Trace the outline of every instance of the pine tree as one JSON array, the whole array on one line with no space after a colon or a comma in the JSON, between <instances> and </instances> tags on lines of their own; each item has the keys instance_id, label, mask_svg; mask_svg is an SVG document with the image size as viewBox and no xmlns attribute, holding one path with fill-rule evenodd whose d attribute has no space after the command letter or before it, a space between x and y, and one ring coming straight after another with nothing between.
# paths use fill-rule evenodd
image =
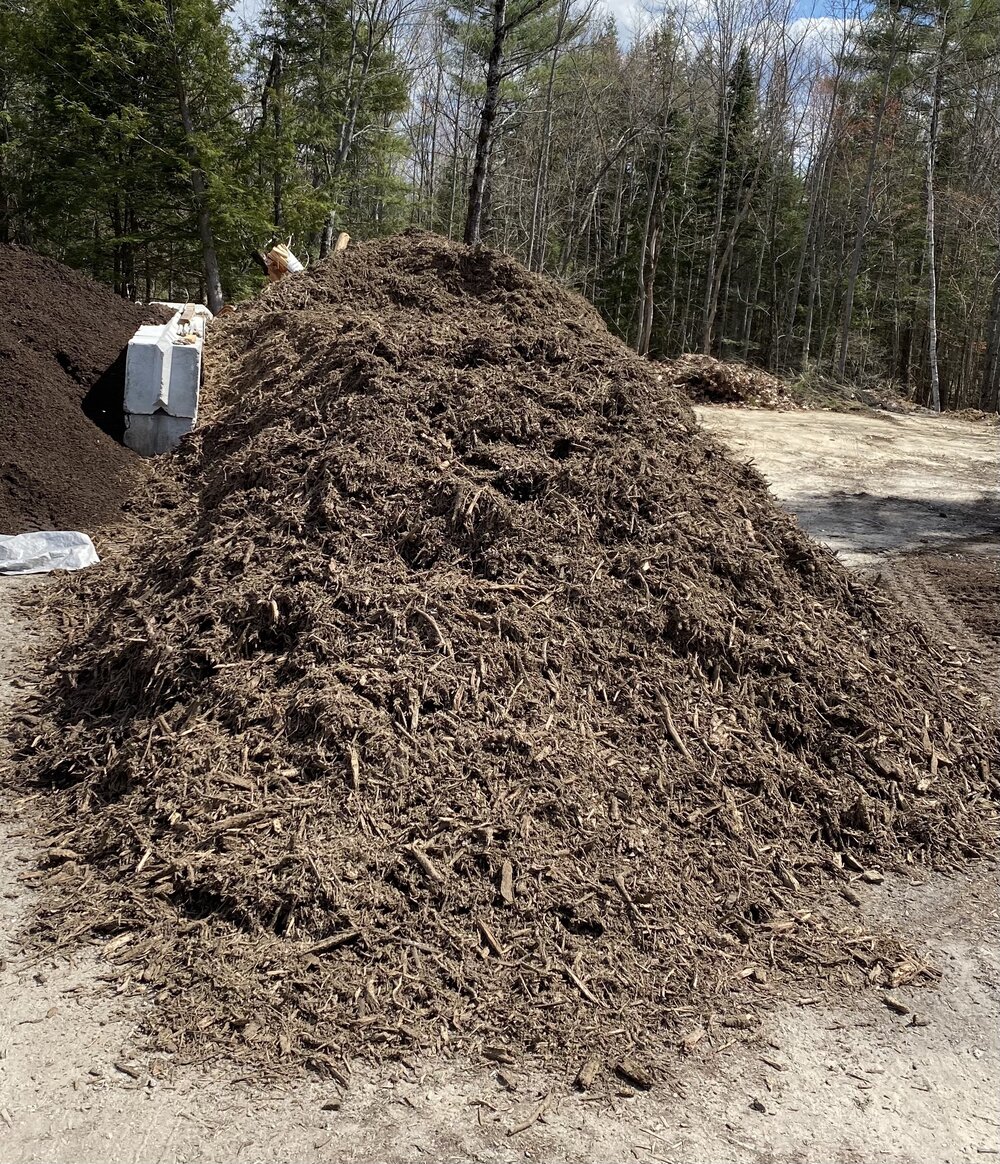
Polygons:
<instances>
[{"instance_id":1,"label":"pine tree","mask_svg":"<svg viewBox=\"0 0 1000 1164\"><path fill-rule=\"evenodd\" d=\"M464 232L465 243L472 244L479 242L482 234L490 158L493 149L496 123L500 107L504 79L546 54L568 34L567 15L557 0L460 0L449 12L449 22L455 34L463 38L465 46L482 59L485 72L485 85L479 116Z\"/></svg>"},{"instance_id":2,"label":"pine tree","mask_svg":"<svg viewBox=\"0 0 1000 1164\"><path fill-rule=\"evenodd\" d=\"M262 35L257 39L260 97L255 133L261 176L271 190L272 230L297 236L312 253L327 254L339 222L365 234L393 228L402 215L404 199L394 168L403 150L397 121L408 104L407 74L393 51L392 38L397 25L406 15L406 5L398 0L358 0L345 6L328 0L276 0L265 15Z\"/></svg>"}]
</instances>

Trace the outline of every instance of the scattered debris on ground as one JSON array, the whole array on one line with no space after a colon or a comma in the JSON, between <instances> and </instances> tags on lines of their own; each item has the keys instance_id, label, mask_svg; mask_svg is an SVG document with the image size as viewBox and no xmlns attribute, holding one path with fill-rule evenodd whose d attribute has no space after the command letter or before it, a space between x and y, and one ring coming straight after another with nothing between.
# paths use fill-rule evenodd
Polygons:
<instances>
[{"instance_id":1,"label":"scattered debris on ground","mask_svg":"<svg viewBox=\"0 0 1000 1164\"><path fill-rule=\"evenodd\" d=\"M788 410L798 407L785 382L764 370L741 362L719 360L709 356L691 353L656 365L667 383L687 395L693 402L702 404L751 406L779 410Z\"/></svg>"},{"instance_id":2,"label":"scattered debris on ground","mask_svg":"<svg viewBox=\"0 0 1000 1164\"><path fill-rule=\"evenodd\" d=\"M91 938L151 1003L152 1043L192 1057L222 1045L250 1060L307 1064L345 1081L352 1057L463 1050L503 1066L528 1055L566 1068L590 1085L641 1088L656 1080L666 1054L703 1029L744 1037L772 998L863 984L894 991L933 972L882 933L857 927L850 882L878 883L890 867L956 864L990 850L996 836L996 737L979 698L929 657L922 633L851 576L774 504L761 478L695 427L687 401L608 333L585 301L500 256L415 233L360 246L277 285L217 328L208 364L211 421L157 470L154 528L101 571L59 588L54 608L70 632L23 739L17 778L35 783L52 823L39 883L49 894L39 936L64 946Z\"/></svg>"},{"instance_id":3,"label":"scattered debris on ground","mask_svg":"<svg viewBox=\"0 0 1000 1164\"><path fill-rule=\"evenodd\" d=\"M78 272L21 248L0 245L0 294L6 307L0 320L0 533L20 533L44 529L92 531L121 517L122 507L137 483L141 460L120 445L125 348L139 325L164 315L161 309L137 307Z\"/></svg>"},{"instance_id":4,"label":"scattered debris on ground","mask_svg":"<svg viewBox=\"0 0 1000 1164\"><path fill-rule=\"evenodd\" d=\"M888 412L897 414L932 413L908 397L900 385L879 378L866 384L840 382L812 367L805 373L783 378L750 364L691 353L656 364L668 384L682 392L696 404L735 407L749 407L780 411L804 409L854 413ZM975 421L990 425L1000 424L1000 416L972 409L941 412L943 418Z\"/></svg>"},{"instance_id":5,"label":"scattered debris on ground","mask_svg":"<svg viewBox=\"0 0 1000 1164\"><path fill-rule=\"evenodd\" d=\"M958 410L949 410L940 414L944 417L951 419L963 420L987 425L993 427L1000 425L1000 413L994 412L987 412L979 409L967 408Z\"/></svg>"},{"instance_id":6,"label":"scattered debris on ground","mask_svg":"<svg viewBox=\"0 0 1000 1164\"><path fill-rule=\"evenodd\" d=\"M891 413L899 415L930 413L909 397L903 386L896 382L880 377L869 377L859 380L840 381L814 365L810 367L786 380L786 390L799 408L849 413Z\"/></svg>"}]
</instances>

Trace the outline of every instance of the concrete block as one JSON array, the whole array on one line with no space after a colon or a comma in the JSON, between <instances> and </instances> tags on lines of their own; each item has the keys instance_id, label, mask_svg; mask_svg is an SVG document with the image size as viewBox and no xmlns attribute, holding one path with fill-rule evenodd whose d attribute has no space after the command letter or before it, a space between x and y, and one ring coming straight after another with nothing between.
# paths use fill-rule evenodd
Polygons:
<instances>
[{"instance_id":1,"label":"concrete block","mask_svg":"<svg viewBox=\"0 0 1000 1164\"><path fill-rule=\"evenodd\" d=\"M128 345L125 384L126 445L143 455L156 455L174 448L183 435L191 430L197 418L201 376L201 361L206 325L212 314L205 308L194 305L179 305L168 324L142 326Z\"/></svg>"},{"instance_id":2,"label":"concrete block","mask_svg":"<svg viewBox=\"0 0 1000 1164\"><path fill-rule=\"evenodd\" d=\"M164 358L169 359L170 343L163 344L164 325L145 325L140 327L127 346L124 398L125 412L152 414L157 408L164 380Z\"/></svg>"},{"instance_id":3,"label":"concrete block","mask_svg":"<svg viewBox=\"0 0 1000 1164\"><path fill-rule=\"evenodd\" d=\"M182 438L194 428L195 418L172 416L162 411L158 411L152 414L131 413L126 415L126 427L124 437L125 445L142 456L153 456L168 452L176 448Z\"/></svg>"},{"instance_id":4,"label":"concrete block","mask_svg":"<svg viewBox=\"0 0 1000 1164\"><path fill-rule=\"evenodd\" d=\"M195 418L197 414L200 389L202 344L200 339L194 342L183 342L179 340L171 344L169 357L170 361L169 378L166 396L160 406L171 416Z\"/></svg>"}]
</instances>

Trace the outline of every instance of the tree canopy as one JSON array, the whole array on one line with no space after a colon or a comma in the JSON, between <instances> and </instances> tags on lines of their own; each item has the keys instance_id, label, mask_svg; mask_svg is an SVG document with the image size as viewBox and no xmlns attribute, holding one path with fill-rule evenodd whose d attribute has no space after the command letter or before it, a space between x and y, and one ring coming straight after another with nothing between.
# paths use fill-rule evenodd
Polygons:
<instances>
[{"instance_id":1,"label":"tree canopy","mask_svg":"<svg viewBox=\"0 0 1000 1164\"><path fill-rule=\"evenodd\" d=\"M655 358L696 350L806 376L821 372L867 383L893 382L921 403L996 409L1000 395L1000 0L881 0L836 18L795 22L777 0L714 0L707 5L666 4L627 39L601 9L577 0L266 0L247 28L219 0L6 0L0 7L0 240L24 243L88 270L129 297L244 297L260 283L251 252L279 237L308 261L326 255L339 229L364 238L415 224L499 247L589 295L622 338Z\"/></svg>"}]
</instances>

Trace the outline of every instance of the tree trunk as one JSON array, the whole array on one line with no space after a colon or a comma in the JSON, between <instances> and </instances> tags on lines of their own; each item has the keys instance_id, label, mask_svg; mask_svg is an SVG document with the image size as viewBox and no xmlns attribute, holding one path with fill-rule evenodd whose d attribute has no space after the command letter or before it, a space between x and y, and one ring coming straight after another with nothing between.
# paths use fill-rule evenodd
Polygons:
<instances>
[{"instance_id":1,"label":"tree trunk","mask_svg":"<svg viewBox=\"0 0 1000 1164\"><path fill-rule=\"evenodd\" d=\"M283 134L282 85L283 64L282 49L280 43L276 41L273 47L268 76L264 91L264 103L271 106L271 116L276 148L275 153L275 161L272 173L272 222L276 230L280 229L283 219L284 175L280 159L281 153L281 141ZM271 100L267 101L270 93Z\"/></svg>"},{"instance_id":2,"label":"tree trunk","mask_svg":"<svg viewBox=\"0 0 1000 1164\"><path fill-rule=\"evenodd\" d=\"M638 266L638 324L636 340L636 350L639 355L648 355L651 329L654 287L661 229L660 184L665 145L664 140L665 128L661 127L654 174L649 192Z\"/></svg>"},{"instance_id":3,"label":"tree trunk","mask_svg":"<svg viewBox=\"0 0 1000 1164\"><path fill-rule=\"evenodd\" d=\"M224 302L220 271L213 231L206 176L202 167L195 139L195 129L190 109L177 45L173 42L172 49L176 96L191 163L191 182L195 200L198 231L201 249L207 304L213 314L220 312ZM168 18L173 33L173 8L168 6Z\"/></svg>"},{"instance_id":4,"label":"tree trunk","mask_svg":"<svg viewBox=\"0 0 1000 1164\"><path fill-rule=\"evenodd\" d=\"M1000 266L994 280L990 314L987 329L985 362L980 392L979 406L984 411L995 412L1000 411Z\"/></svg>"},{"instance_id":5,"label":"tree trunk","mask_svg":"<svg viewBox=\"0 0 1000 1164\"><path fill-rule=\"evenodd\" d=\"M483 214L483 207L490 153L493 145L493 131L500 102L504 45L508 30L506 20L507 0L493 0L492 40L487 65L485 98L480 117L480 124L469 194L469 202L463 239L468 246L480 243Z\"/></svg>"},{"instance_id":6,"label":"tree trunk","mask_svg":"<svg viewBox=\"0 0 1000 1164\"><path fill-rule=\"evenodd\" d=\"M451 179L450 199L447 232L449 240L454 237L458 189L459 159L459 141L466 69L468 54L468 42L471 26L473 9L470 4L469 15L462 41L462 52L456 90L455 109L453 122Z\"/></svg>"},{"instance_id":7,"label":"tree trunk","mask_svg":"<svg viewBox=\"0 0 1000 1164\"><path fill-rule=\"evenodd\" d=\"M564 25L568 10L568 0L561 0L559 11L555 43L553 47L546 88L542 143L537 162L528 250L528 268L541 272L544 266L545 250L545 240L542 236L543 206L543 197L548 184L548 176L552 131L552 112L554 87L560 47L563 37Z\"/></svg>"},{"instance_id":8,"label":"tree trunk","mask_svg":"<svg viewBox=\"0 0 1000 1164\"><path fill-rule=\"evenodd\" d=\"M898 49L894 21L892 42L886 62L880 99L873 128L861 201L859 207L853 249L846 287L836 371L840 380L845 377L848 351L853 315L853 306L866 234L871 214L872 191L879 150L879 140L891 90L891 77Z\"/></svg>"},{"instance_id":9,"label":"tree trunk","mask_svg":"<svg viewBox=\"0 0 1000 1164\"><path fill-rule=\"evenodd\" d=\"M715 199L712 230L709 248L702 316L701 352L706 355L710 354L721 278L717 278L719 258L719 249L722 233L728 165L729 127L726 92L723 87L719 110L719 127L722 150Z\"/></svg>"},{"instance_id":10,"label":"tree trunk","mask_svg":"<svg viewBox=\"0 0 1000 1164\"><path fill-rule=\"evenodd\" d=\"M931 117L927 154L927 193L926 216L928 278L928 312L930 407L935 412L941 412L941 399L938 354L936 244L935 235L935 172L938 143L944 66L947 44L947 7L943 6L939 13L940 37L934 76Z\"/></svg>"},{"instance_id":11,"label":"tree trunk","mask_svg":"<svg viewBox=\"0 0 1000 1164\"><path fill-rule=\"evenodd\" d=\"M224 304L220 271L211 219L206 178L199 161L194 141L194 128L186 96L186 92L178 74L178 96L183 127L192 156L191 181L196 203L197 223L202 252L203 270L208 308L215 314L219 312Z\"/></svg>"},{"instance_id":12,"label":"tree trunk","mask_svg":"<svg viewBox=\"0 0 1000 1164\"><path fill-rule=\"evenodd\" d=\"M319 256L322 259L328 257L331 252L333 244L336 225L336 213L331 208L325 217L320 237Z\"/></svg>"}]
</instances>

